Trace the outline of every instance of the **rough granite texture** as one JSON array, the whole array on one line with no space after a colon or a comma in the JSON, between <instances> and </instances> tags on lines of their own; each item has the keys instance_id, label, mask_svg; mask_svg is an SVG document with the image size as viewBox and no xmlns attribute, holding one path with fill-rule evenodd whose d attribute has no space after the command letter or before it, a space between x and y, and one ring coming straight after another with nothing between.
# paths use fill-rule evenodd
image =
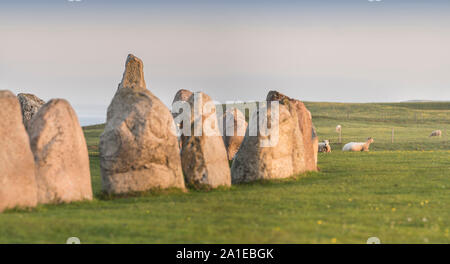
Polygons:
<instances>
[{"instance_id":1,"label":"rough granite texture","mask_svg":"<svg viewBox=\"0 0 450 264\"><path fill-rule=\"evenodd\" d=\"M122 81L119 85L118 89L108 108L106 128L100 137L100 157L102 181L102 187L105 192L113 194L120 194L145 191L153 189L176 188L185 189L178 144L174 122L170 111L163 103L146 88L143 71L143 64L141 60L133 55L129 55L126 61L125 70Z\"/></svg>"},{"instance_id":2,"label":"rough granite texture","mask_svg":"<svg viewBox=\"0 0 450 264\"><path fill-rule=\"evenodd\" d=\"M229 165L227 157L227 152L218 125L215 106L212 103L210 111L201 111L198 115L194 115L194 102L198 103L197 107L204 110L204 105L208 102L212 102L210 97L203 93L195 93L190 97L189 102L191 106L191 127L192 135L186 138L183 144L181 155L183 170L186 182L191 186L200 188L204 187L213 188L220 186L231 186L231 177ZM194 119L201 120L203 125L200 125L201 135L194 134L195 130L195 124ZM198 102L195 98L199 98ZM208 124L212 125L209 128Z\"/></svg>"},{"instance_id":3,"label":"rough granite texture","mask_svg":"<svg viewBox=\"0 0 450 264\"><path fill-rule=\"evenodd\" d=\"M279 103L279 114L278 119L273 120L272 127L273 131L268 135L263 134L258 130L258 136L249 136L249 130L248 128L243 142L233 161L232 168L231 167L233 184L262 180L286 178L305 171L305 165L302 144L303 146L302 138L298 123L298 119L295 111L289 112L288 107ZM267 119L272 120L272 110L270 106L263 108L253 114L250 123L255 119L264 117L263 113L267 111ZM269 139L273 140L274 144L271 146L263 146L261 141Z\"/></svg>"},{"instance_id":4,"label":"rough granite texture","mask_svg":"<svg viewBox=\"0 0 450 264\"><path fill-rule=\"evenodd\" d=\"M21 106L22 115L23 119L23 123L28 130L28 124L29 122L32 118L39 110L45 103L45 102L36 96L32 94L21 93L17 95L17 97Z\"/></svg>"},{"instance_id":5,"label":"rough granite texture","mask_svg":"<svg viewBox=\"0 0 450 264\"><path fill-rule=\"evenodd\" d=\"M312 121L312 117L310 112L302 102L298 100L290 98L276 91L270 91L267 96L267 101L278 101L282 104L286 105L288 104L290 105L289 110L291 113L295 110L298 120L298 122L303 141L303 152L305 163L305 167L306 171L317 171L317 160L318 144L318 140Z\"/></svg>"}]
</instances>

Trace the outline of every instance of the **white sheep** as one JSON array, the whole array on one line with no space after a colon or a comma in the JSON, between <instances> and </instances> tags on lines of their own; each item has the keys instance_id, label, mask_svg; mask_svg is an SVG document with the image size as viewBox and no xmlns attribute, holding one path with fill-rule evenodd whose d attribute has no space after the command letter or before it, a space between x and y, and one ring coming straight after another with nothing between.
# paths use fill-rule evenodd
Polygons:
<instances>
[{"instance_id":1,"label":"white sheep","mask_svg":"<svg viewBox=\"0 0 450 264\"><path fill-rule=\"evenodd\" d=\"M324 140L324 142L320 142L318 146L318 152L324 152L328 153L331 152L331 147L329 143L329 140Z\"/></svg>"},{"instance_id":2,"label":"white sheep","mask_svg":"<svg viewBox=\"0 0 450 264\"><path fill-rule=\"evenodd\" d=\"M441 137L442 135L442 131L440 130L436 130L432 132L429 137L436 137L434 136Z\"/></svg>"},{"instance_id":3,"label":"white sheep","mask_svg":"<svg viewBox=\"0 0 450 264\"><path fill-rule=\"evenodd\" d=\"M369 151L369 148L370 144L374 142L373 138L371 137L369 137L365 143L363 142L352 142L348 143L343 147L342 151Z\"/></svg>"}]
</instances>

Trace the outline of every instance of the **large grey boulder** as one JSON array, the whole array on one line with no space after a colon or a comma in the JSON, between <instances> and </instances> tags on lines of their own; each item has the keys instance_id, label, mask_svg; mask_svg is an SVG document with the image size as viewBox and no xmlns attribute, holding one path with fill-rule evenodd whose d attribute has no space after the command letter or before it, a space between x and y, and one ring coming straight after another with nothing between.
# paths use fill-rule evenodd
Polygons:
<instances>
[{"instance_id":1,"label":"large grey boulder","mask_svg":"<svg viewBox=\"0 0 450 264\"><path fill-rule=\"evenodd\" d=\"M312 116L310 112L306 107L303 102L291 98L276 91L270 91L267 96L267 101L279 101L280 104L286 105L291 113L295 112L298 119L298 123L300 130L302 138L302 153L304 157L305 163L305 171L317 171L317 160L318 144L318 140L312 121Z\"/></svg>"},{"instance_id":2,"label":"large grey boulder","mask_svg":"<svg viewBox=\"0 0 450 264\"><path fill-rule=\"evenodd\" d=\"M239 109L235 108L230 108L223 114L219 121L223 126L223 138L225 146L227 150L227 155L229 160L232 160L239 149L242 142L244 140L245 132L247 128L247 123L244 115Z\"/></svg>"},{"instance_id":3,"label":"large grey boulder","mask_svg":"<svg viewBox=\"0 0 450 264\"><path fill-rule=\"evenodd\" d=\"M23 119L23 122L26 128L28 127L28 123L32 118L39 110L45 103L43 100L32 94L22 93L18 93L17 97L21 106L22 115Z\"/></svg>"},{"instance_id":4,"label":"large grey boulder","mask_svg":"<svg viewBox=\"0 0 450 264\"><path fill-rule=\"evenodd\" d=\"M0 91L0 151L0 212L6 209L18 207L34 207L37 203L37 191L35 177L35 166L32 152L30 148L28 135L23 124L20 105L15 95L9 91Z\"/></svg>"},{"instance_id":5,"label":"large grey boulder","mask_svg":"<svg viewBox=\"0 0 450 264\"><path fill-rule=\"evenodd\" d=\"M298 120L295 111L291 113L286 106L279 104L278 114L272 111L271 106L261 108L253 114L249 123L255 125L258 118L267 118L267 120L272 120L270 130L258 128L257 136L252 136L248 127L245 137L235 157L231 168L233 184L258 180L265 180L286 178L305 171L304 160L304 156L302 152L302 136L298 124Z\"/></svg>"},{"instance_id":6,"label":"large grey boulder","mask_svg":"<svg viewBox=\"0 0 450 264\"><path fill-rule=\"evenodd\" d=\"M77 116L70 104L65 99L52 99L42 107L36 115L30 121L28 130L31 148L34 156L36 167L36 179L38 191L38 202L43 204L54 203L67 203L75 201L92 200L92 191L89 158L85 138Z\"/></svg>"},{"instance_id":7,"label":"large grey boulder","mask_svg":"<svg viewBox=\"0 0 450 264\"><path fill-rule=\"evenodd\" d=\"M122 80L111 103L108 108L107 121L104 132L100 135L100 158L102 181L102 187L105 192L113 194L119 194L146 191L151 189L176 188L185 189L178 144L173 118L170 111L162 102L147 89L144 77L142 60L130 54L126 61L125 69Z\"/></svg>"},{"instance_id":8,"label":"large grey boulder","mask_svg":"<svg viewBox=\"0 0 450 264\"><path fill-rule=\"evenodd\" d=\"M181 155L183 170L186 182L192 187L201 188L215 188L219 186L231 186L231 179L230 170L225 147L218 125L215 106L210 97L205 94L200 92L192 95L189 99L189 103L191 107L191 133L183 143Z\"/></svg>"}]
</instances>

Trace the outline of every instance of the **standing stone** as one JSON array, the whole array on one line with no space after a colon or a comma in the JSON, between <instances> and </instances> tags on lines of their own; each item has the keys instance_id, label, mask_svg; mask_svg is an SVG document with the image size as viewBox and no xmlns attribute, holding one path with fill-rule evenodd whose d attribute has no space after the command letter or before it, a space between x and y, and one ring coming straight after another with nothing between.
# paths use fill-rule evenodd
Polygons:
<instances>
[{"instance_id":1,"label":"standing stone","mask_svg":"<svg viewBox=\"0 0 450 264\"><path fill-rule=\"evenodd\" d=\"M193 93L191 91L183 89L180 89L176 94L173 100L172 105L174 106L175 103L179 103L179 102L188 104L188 101L190 97ZM187 114L182 112L182 110L176 109L172 109L177 112L172 112L172 115L174 119L178 117L180 115ZM183 142L185 141L186 137L182 134L178 137L179 145L180 149L182 149ZM178 122L175 124L178 132L182 131L184 126L184 122ZM190 126L190 121L189 119L189 124L187 120L186 121L186 126Z\"/></svg>"},{"instance_id":2,"label":"standing stone","mask_svg":"<svg viewBox=\"0 0 450 264\"><path fill-rule=\"evenodd\" d=\"M318 171L317 162L318 164L318 158L319 142L319 138L318 138L315 126L313 124L312 129L312 135L313 141L312 139L314 152L315 162L315 166Z\"/></svg>"},{"instance_id":3,"label":"standing stone","mask_svg":"<svg viewBox=\"0 0 450 264\"><path fill-rule=\"evenodd\" d=\"M244 115L239 109L235 108L229 108L223 115L219 120L219 123L223 124L223 138L227 152L228 159L232 160L239 149L242 142L244 140L245 132L247 128L247 123Z\"/></svg>"},{"instance_id":4,"label":"standing stone","mask_svg":"<svg viewBox=\"0 0 450 264\"><path fill-rule=\"evenodd\" d=\"M63 99L52 99L42 107L36 115L31 119L29 129L30 144L34 156L36 167L36 179L38 191L38 202L42 204L55 203L66 203L75 201L92 200L92 191L89 158L85 138L76 113L67 101Z\"/></svg>"},{"instance_id":5,"label":"standing stone","mask_svg":"<svg viewBox=\"0 0 450 264\"><path fill-rule=\"evenodd\" d=\"M173 187L183 189L185 188L178 145L174 123L171 113L163 103L146 88L143 70L143 62L138 58L130 54L127 59L122 81L111 103L108 108L107 121L104 132L100 135L100 157L102 181L102 189L108 193L117 194L145 191L152 189L161 189Z\"/></svg>"},{"instance_id":6,"label":"standing stone","mask_svg":"<svg viewBox=\"0 0 450 264\"><path fill-rule=\"evenodd\" d=\"M231 186L231 178L229 165L227 157L227 153L219 128L217 120L216 109L210 97L205 94L200 92L192 95L189 99L189 103L191 107L191 135L187 137L182 147L181 156L184 175L187 183L193 187L202 188L202 187L213 188L220 186Z\"/></svg>"},{"instance_id":7,"label":"standing stone","mask_svg":"<svg viewBox=\"0 0 450 264\"><path fill-rule=\"evenodd\" d=\"M303 143L297 120L296 111L289 112L288 107L281 104L279 104L278 120L274 117L273 123L271 120L271 127L273 131L270 135L262 134L259 128L256 136L250 136L248 127L243 142L234 159L231 170L233 184L258 180L262 180L286 178L305 171L304 162L304 157L301 147ZM255 119L262 118L272 119L272 107L261 108L253 114L249 123L256 123ZM272 139L275 143L271 145L267 146L262 145L263 140Z\"/></svg>"},{"instance_id":8,"label":"standing stone","mask_svg":"<svg viewBox=\"0 0 450 264\"><path fill-rule=\"evenodd\" d=\"M303 141L303 153L305 161L305 165L306 171L317 171L317 151L314 144L316 140L318 145L318 139L315 133L313 133L313 128L312 117L310 112L302 102L298 100L290 98L276 91L270 91L267 96L267 101L278 101L282 104L290 104L289 110L291 113L295 110L298 120L298 122Z\"/></svg>"},{"instance_id":9,"label":"standing stone","mask_svg":"<svg viewBox=\"0 0 450 264\"><path fill-rule=\"evenodd\" d=\"M191 91L183 89L180 89L176 94L173 100L173 103L179 101L189 102L188 101L189 99L193 93Z\"/></svg>"},{"instance_id":10,"label":"standing stone","mask_svg":"<svg viewBox=\"0 0 450 264\"><path fill-rule=\"evenodd\" d=\"M21 106L22 114L23 118L23 122L26 128L28 127L28 123L32 118L45 103L45 102L36 96L32 94L21 93L17 95L17 97Z\"/></svg>"},{"instance_id":11,"label":"standing stone","mask_svg":"<svg viewBox=\"0 0 450 264\"><path fill-rule=\"evenodd\" d=\"M18 207L34 207L37 203L37 193L35 177L35 166L32 152L30 148L28 136L22 121L20 105L15 95L9 91L0 91L0 150L0 212L6 209Z\"/></svg>"}]
</instances>

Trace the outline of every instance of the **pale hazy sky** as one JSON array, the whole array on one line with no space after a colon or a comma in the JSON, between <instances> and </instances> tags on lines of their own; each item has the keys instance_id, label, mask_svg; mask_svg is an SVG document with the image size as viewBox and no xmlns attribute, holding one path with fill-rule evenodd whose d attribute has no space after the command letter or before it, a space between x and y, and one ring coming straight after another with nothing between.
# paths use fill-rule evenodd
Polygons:
<instances>
[{"instance_id":1,"label":"pale hazy sky","mask_svg":"<svg viewBox=\"0 0 450 264\"><path fill-rule=\"evenodd\" d=\"M169 104L177 90L181 88L207 92L213 99L223 102L230 100L263 100L269 90L276 89L301 100L314 101L370 102L377 101L398 101L414 99L450 100L450 0L384 0L372 3L367 0L251 1L247 0L209 1L153 1L83 0L79 3L65 0L41 1L0 0L0 89L8 89L16 93L23 92L33 93L46 100L58 97L67 99L82 112L82 105L98 105L102 116L121 79L125 60L129 52L143 59L148 88L165 103Z\"/></svg>"}]
</instances>

